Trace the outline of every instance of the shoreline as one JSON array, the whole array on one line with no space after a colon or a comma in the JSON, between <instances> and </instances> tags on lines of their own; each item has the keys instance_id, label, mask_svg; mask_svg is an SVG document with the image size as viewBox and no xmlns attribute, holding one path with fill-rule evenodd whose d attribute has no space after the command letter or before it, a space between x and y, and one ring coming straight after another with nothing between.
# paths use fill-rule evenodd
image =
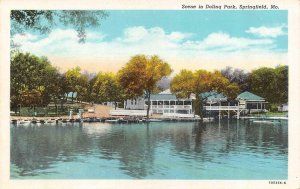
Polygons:
<instances>
[{"instance_id":1,"label":"shoreline","mask_svg":"<svg viewBox=\"0 0 300 189\"><path fill-rule=\"evenodd\" d=\"M153 122L202 122L206 123L218 121L224 121L224 118L218 119L211 117L204 117L203 119L199 118L191 118L169 117L150 117L148 120L144 117L131 116L123 117L118 116L118 117L113 116L109 117L99 117L71 118L70 120L69 116L51 117L46 117L14 116L10 116L10 123L16 125L45 124L49 124L56 123L54 124L69 123L84 123L82 122L90 123L94 122L111 123L125 123L129 124L130 123ZM288 120L288 117L282 117L278 116L268 117L250 116L248 117L240 117L241 120L257 121L261 122L262 121L267 121L272 122L277 121L281 122L281 120ZM235 118L226 119L227 120L239 120Z\"/></svg>"}]
</instances>

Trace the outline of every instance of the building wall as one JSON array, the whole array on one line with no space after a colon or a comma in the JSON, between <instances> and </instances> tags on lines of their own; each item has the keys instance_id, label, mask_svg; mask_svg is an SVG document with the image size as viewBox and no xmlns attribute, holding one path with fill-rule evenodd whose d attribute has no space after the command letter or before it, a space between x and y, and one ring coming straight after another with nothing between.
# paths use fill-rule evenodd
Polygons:
<instances>
[{"instance_id":1,"label":"building wall","mask_svg":"<svg viewBox=\"0 0 300 189\"><path fill-rule=\"evenodd\" d=\"M140 98L134 99L129 99L124 102L124 107L125 107L127 108L125 109L139 110L143 110L144 108L145 102L144 98L138 97ZM126 106L125 105L126 103Z\"/></svg>"},{"instance_id":2,"label":"building wall","mask_svg":"<svg viewBox=\"0 0 300 189\"><path fill-rule=\"evenodd\" d=\"M187 114L191 114L193 113L192 108L192 101L190 100L179 100L181 101L175 100L151 100L150 103L150 111L151 109L153 113L163 114L164 113L176 113ZM137 110L147 109L147 103L145 99L141 98L136 98L138 99L127 100L123 103L127 103L126 108L126 109Z\"/></svg>"},{"instance_id":3,"label":"building wall","mask_svg":"<svg viewBox=\"0 0 300 189\"><path fill-rule=\"evenodd\" d=\"M286 104L279 106L278 107L278 111L281 112L287 112L288 110L288 105L284 105Z\"/></svg>"},{"instance_id":4,"label":"building wall","mask_svg":"<svg viewBox=\"0 0 300 189\"><path fill-rule=\"evenodd\" d=\"M190 100L151 100L151 104L150 109L151 109L153 113L163 114L164 113L170 113L189 114L193 114L192 107L192 101ZM145 110L147 107L147 105L145 105Z\"/></svg>"}]
</instances>

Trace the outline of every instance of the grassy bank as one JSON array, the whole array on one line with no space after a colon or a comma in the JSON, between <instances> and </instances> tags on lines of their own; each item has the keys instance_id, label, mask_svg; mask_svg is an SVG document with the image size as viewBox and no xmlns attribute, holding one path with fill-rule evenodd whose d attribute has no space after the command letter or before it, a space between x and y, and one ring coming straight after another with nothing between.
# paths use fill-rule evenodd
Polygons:
<instances>
[{"instance_id":1,"label":"grassy bank","mask_svg":"<svg viewBox=\"0 0 300 189\"><path fill-rule=\"evenodd\" d=\"M251 113L250 116L265 116L270 117L274 116L279 117L286 117L288 116L288 112L264 112L260 113Z\"/></svg>"},{"instance_id":2,"label":"grassy bank","mask_svg":"<svg viewBox=\"0 0 300 189\"><path fill-rule=\"evenodd\" d=\"M11 114L11 116L22 116L31 117L29 116L42 117L46 116L49 117L62 116L69 115L70 110L73 110L74 113L77 113L79 108L69 107L64 107L63 111L61 108L55 109L57 108L41 107L34 107L36 108L28 107L20 107L17 112L12 111Z\"/></svg>"}]
</instances>

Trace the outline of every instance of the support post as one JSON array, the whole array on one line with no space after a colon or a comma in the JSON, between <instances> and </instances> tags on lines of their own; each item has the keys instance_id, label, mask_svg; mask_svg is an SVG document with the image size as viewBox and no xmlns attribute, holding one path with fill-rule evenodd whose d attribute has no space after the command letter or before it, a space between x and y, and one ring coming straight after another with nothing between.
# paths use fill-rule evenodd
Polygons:
<instances>
[{"instance_id":1,"label":"support post","mask_svg":"<svg viewBox=\"0 0 300 189\"><path fill-rule=\"evenodd\" d=\"M239 100L238 102L238 107L237 116L237 120L239 120L240 116L240 109Z\"/></svg>"},{"instance_id":2,"label":"support post","mask_svg":"<svg viewBox=\"0 0 300 189\"><path fill-rule=\"evenodd\" d=\"M230 117L230 103L228 101L228 120Z\"/></svg>"}]
</instances>

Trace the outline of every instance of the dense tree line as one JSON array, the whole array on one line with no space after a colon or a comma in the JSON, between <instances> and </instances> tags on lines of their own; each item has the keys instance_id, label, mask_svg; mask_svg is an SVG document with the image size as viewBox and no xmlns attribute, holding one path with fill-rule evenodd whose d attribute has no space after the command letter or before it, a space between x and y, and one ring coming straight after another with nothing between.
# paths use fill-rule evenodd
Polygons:
<instances>
[{"instance_id":1,"label":"dense tree line","mask_svg":"<svg viewBox=\"0 0 300 189\"><path fill-rule=\"evenodd\" d=\"M73 92L77 93L76 100L81 101L98 103L109 102L121 102L127 99L133 99L144 95L149 103L152 94L159 92L161 88L161 81L164 81L171 74L172 70L169 64L157 56L153 56L137 55L131 58L116 74L100 72L96 74L84 72L78 67L70 69L63 73L53 66L46 57L38 57L29 53L15 52L11 54L11 86L10 90L11 96L11 108L16 111L19 106L47 106L51 101L55 106L62 105L66 100L66 94L70 93L72 102L74 99ZM247 90L265 98L269 102L274 105L288 102L288 66L279 66L275 68L259 68L249 73L239 69L233 69L229 67L219 71L210 72L205 70L182 70L172 78L167 79L170 84L171 91L179 97L189 98L192 93L196 95L195 109L197 114L201 114L201 112L197 112L205 99L200 94L204 92L214 91L222 93L227 96L230 100L234 100L239 93Z\"/></svg>"},{"instance_id":2,"label":"dense tree line","mask_svg":"<svg viewBox=\"0 0 300 189\"><path fill-rule=\"evenodd\" d=\"M279 66L275 68L269 68L265 67L258 69L252 71L250 75L249 82L251 90L258 95L264 97L269 102L275 105L277 105L288 102L288 66Z\"/></svg>"},{"instance_id":3,"label":"dense tree line","mask_svg":"<svg viewBox=\"0 0 300 189\"><path fill-rule=\"evenodd\" d=\"M260 96L265 98L270 104L276 106L288 102L288 66L284 65L280 65L275 68L263 67L256 69L251 72L246 72L240 69L234 69L230 67L224 68L221 72L229 81L238 84L241 90L241 92L245 91L249 91L254 93Z\"/></svg>"}]
</instances>

